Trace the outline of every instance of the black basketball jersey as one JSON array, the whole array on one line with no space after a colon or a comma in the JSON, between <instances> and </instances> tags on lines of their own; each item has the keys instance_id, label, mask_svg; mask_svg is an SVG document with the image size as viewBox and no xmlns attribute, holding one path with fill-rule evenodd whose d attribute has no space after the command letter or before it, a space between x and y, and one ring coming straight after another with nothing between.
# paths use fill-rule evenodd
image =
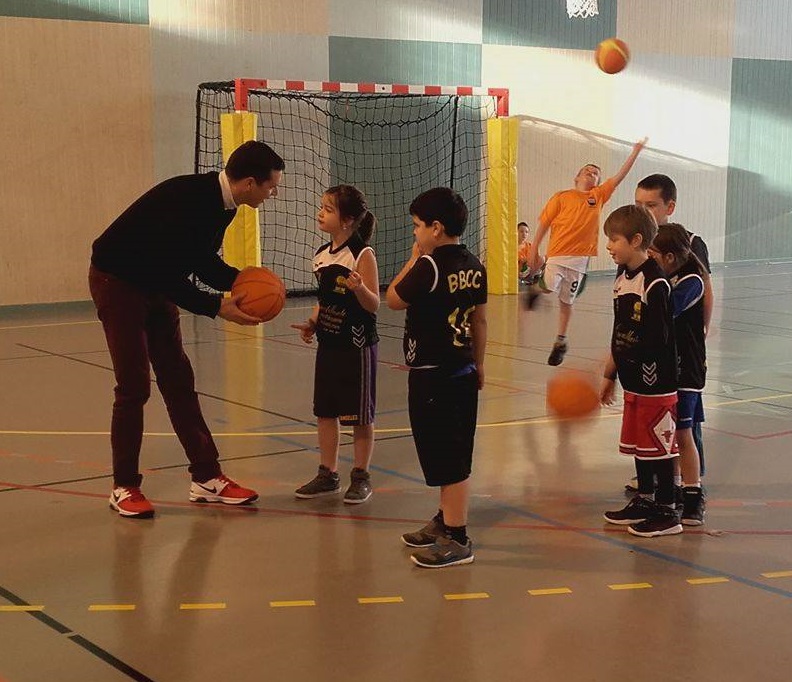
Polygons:
<instances>
[{"instance_id":1,"label":"black basketball jersey","mask_svg":"<svg viewBox=\"0 0 792 682\"><path fill-rule=\"evenodd\" d=\"M349 290L346 285L346 277L354 270L363 251L371 248L355 233L342 245L335 250L332 249L332 242L325 244L317 250L313 260L313 270L318 282L318 298L319 310L316 327L317 342L336 347L356 347L361 348L372 345L378 342L376 323L376 315L367 311L362 307L353 291Z\"/></svg>"},{"instance_id":2,"label":"black basketball jersey","mask_svg":"<svg viewBox=\"0 0 792 682\"><path fill-rule=\"evenodd\" d=\"M486 270L479 260L461 244L447 244L434 249L433 254L420 257L412 268L396 286L396 294L408 304L403 343L406 364L411 367L439 366L453 370L473 362L472 340L469 317L477 305L484 305L487 300Z\"/></svg>"},{"instance_id":3,"label":"black basketball jersey","mask_svg":"<svg viewBox=\"0 0 792 682\"><path fill-rule=\"evenodd\" d=\"M706 376L706 356L704 326L703 301L704 285L695 263L690 260L669 277L672 289L672 302L679 371L679 389L700 391L704 388Z\"/></svg>"},{"instance_id":4,"label":"black basketball jersey","mask_svg":"<svg viewBox=\"0 0 792 682\"><path fill-rule=\"evenodd\" d=\"M665 278L659 266L653 259L649 259L632 273L622 266L618 270L613 289L614 321L611 349L623 390L642 395L667 395L677 391L677 362L669 283Z\"/></svg>"}]
</instances>

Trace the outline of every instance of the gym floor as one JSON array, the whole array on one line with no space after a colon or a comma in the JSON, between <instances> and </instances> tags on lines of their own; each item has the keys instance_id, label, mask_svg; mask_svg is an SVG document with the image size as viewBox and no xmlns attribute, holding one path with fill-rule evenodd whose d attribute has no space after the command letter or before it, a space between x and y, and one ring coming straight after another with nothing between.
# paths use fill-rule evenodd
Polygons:
<instances>
[{"instance_id":1,"label":"gym floor","mask_svg":"<svg viewBox=\"0 0 792 682\"><path fill-rule=\"evenodd\" d=\"M481 395L469 529L477 553L474 564L433 571L414 567L398 535L421 526L436 510L437 492L424 487L409 431L401 341L402 315L381 308L377 438L372 470L375 494L364 506L344 506L339 497L297 502L292 491L314 475L318 461L311 401L314 351L288 325L307 316L310 299L294 299L275 321L255 330L186 314L181 322L207 421L216 436L226 473L260 492L260 501L248 508L189 504L187 464L156 389L146 411L143 488L158 510L153 520L127 520L110 511L109 428L113 378L102 331L89 304L2 310L0 326L0 682L268 680L576 680L788 680L792 663L792 483L789 464L792 400L792 263L734 265L715 271L716 313L708 344L709 374L705 396L708 511L705 525L668 538L639 539L603 522L602 511L623 507L632 461L618 455L619 405L584 423L559 422L546 416L543 387L555 369L545 365L556 324L556 302L547 297L529 314L515 295L490 298L486 388ZM611 322L610 277L594 277L576 306L565 367L595 369L607 350ZM350 467L351 437L343 437L341 473L346 484Z\"/></svg>"}]
</instances>

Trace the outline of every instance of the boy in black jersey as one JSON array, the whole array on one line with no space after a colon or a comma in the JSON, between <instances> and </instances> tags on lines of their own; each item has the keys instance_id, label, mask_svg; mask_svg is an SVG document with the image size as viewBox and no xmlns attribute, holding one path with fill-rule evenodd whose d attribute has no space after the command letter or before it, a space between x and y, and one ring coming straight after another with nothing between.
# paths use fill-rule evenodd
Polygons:
<instances>
[{"instance_id":1,"label":"boy in black jersey","mask_svg":"<svg viewBox=\"0 0 792 682\"><path fill-rule=\"evenodd\" d=\"M657 224L651 213L641 206L628 205L615 210L605 222L604 230L608 238L607 249L618 267L614 288L614 323L609 357L601 392L602 403L612 404L617 376L624 390L624 407L619 449L621 453L635 457L638 476L638 493L622 510L605 512L604 517L610 523L629 526L629 533L643 537L677 534L683 530L674 502L674 460L678 455L675 428L677 393L677 361L670 295L670 286L658 264L646 253L657 232Z\"/></svg>"},{"instance_id":2,"label":"boy in black jersey","mask_svg":"<svg viewBox=\"0 0 792 682\"><path fill-rule=\"evenodd\" d=\"M407 309L404 339L404 355L409 368L409 415L417 452L427 485L440 487L439 511L423 529L401 536L407 546L423 548L410 557L420 567L436 568L473 562L474 557L472 543L466 532L470 474L477 413L478 392L484 383L483 365L486 340L486 316L487 284L485 267L459 242L468 218L467 208L461 197L450 188L434 188L419 195L410 205L415 239L411 257L389 286L385 299L391 309Z\"/></svg>"}]
</instances>

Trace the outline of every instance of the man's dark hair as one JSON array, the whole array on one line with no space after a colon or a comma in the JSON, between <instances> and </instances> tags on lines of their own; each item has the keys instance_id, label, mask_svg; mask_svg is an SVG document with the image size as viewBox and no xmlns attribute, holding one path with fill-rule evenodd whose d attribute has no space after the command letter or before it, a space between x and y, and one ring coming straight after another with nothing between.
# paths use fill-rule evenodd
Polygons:
<instances>
[{"instance_id":1,"label":"man's dark hair","mask_svg":"<svg viewBox=\"0 0 792 682\"><path fill-rule=\"evenodd\" d=\"M677 197L677 189L673 180L665 174L652 174L642 179L638 184L638 188L646 190L660 190L661 198L666 205L671 201L676 201Z\"/></svg>"},{"instance_id":2,"label":"man's dark hair","mask_svg":"<svg viewBox=\"0 0 792 682\"><path fill-rule=\"evenodd\" d=\"M273 149L263 142L255 141L247 141L241 145L231 154L225 167L226 175L233 180L241 180L248 177L253 177L259 185L269 179L272 171L282 171L286 168L284 161Z\"/></svg>"},{"instance_id":3,"label":"man's dark hair","mask_svg":"<svg viewBox=\"0 0 792 682\"><path fill-rule=\"evenodd\" d=\"M444 187L439 187L425 191L413 200L409 208L410 215L415 216L428 225L436 221L442 224L446 235L453 237L460 236L464 231L468 217L468 210L464 201L459 194L452 189Z\"/></svg>"}]
</instances>

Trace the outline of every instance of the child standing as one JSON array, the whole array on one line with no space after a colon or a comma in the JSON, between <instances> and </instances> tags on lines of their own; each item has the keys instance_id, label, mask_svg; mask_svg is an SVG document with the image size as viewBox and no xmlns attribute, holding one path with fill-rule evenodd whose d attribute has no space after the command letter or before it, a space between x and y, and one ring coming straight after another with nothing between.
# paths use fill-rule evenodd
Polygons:
<instances>
[{"instance_id":1,"label":"child standing","mask_svg":"<svg viewBox=\"0 0 792 682\"><path fill-rule=\"evenodd\" d=\"M532 271L538 270L541 263L538 250L546 234L550 230L550 241L547 249L544 273L538 284L528 297L528 308L532 307L541 293L557 292L559 300L559 318L557 336L547 362L552 366L561 365L568 348L566 337L574 301L583 288L590 257L597 255L599 226L601 209L630 170L646 142L645 138L634 145L631 153L618 172L600 185L601 169L596 164L587 164L580 169L574 179L574 188L556 193L548 201L541 214L532 246L528 265Z\"/></svg>"},{"instance_id":2,"label":"child standing","mask_svg":"<svg viewBox=\"0 0 792 682\"><path fill-rule=\"evenodd\" d=\"M317 418L320 464L317 476L294 492L297 498L309 499L340 492L340 478L337 470L339 449L340 425L351 425L353 429L354 467L351 472L351 482L342 499L347 504L359 504L369 499L372 493L369 470L372 453L378 341L376 314L380 303L377 261L369 242L376 225L376 218L368 209L364 195L353 185L338 185L325 191L317 218L319 229L330 236L332 240L318 249L313 260L313 269L318 281L318 302L306 323L291 325L299 331L303 341L310 344L315 333L318 341L314 388L314 414Z\"/></svg>"},{"instance_id":3,"label":"child standing","mask_svg":"<svg viewBox=\"0 0 792 682\"><path fill-rule=\"evenodd\" d=\"M486 316L487 282L485 267L460 241L469 214L461 197L450 188L434 188L419 195L410 205L415 241L411 257L388 287L386 298L389 308L396 310L407 309L403 347L406 361L410 369L408 384L409 415L415 445L427 485L440 487L440 504L437 514L421 530L401 535L406 546L424 548L410 555L414 563L427 569L471 563L474 559L472 543L466 532L470 474L477 415L478 393L484 382L484 355L486 343Z\"/></svg>"},{"instance_id":4,"label":"child standing","mask_svg":"<svg viewBox=\"0 0 792 682\"><path fill-rule=\"evenodd\" d=\"M682 505L682 524L696 526L703 524L705 507L701 483L699 455L692 432L694 424L705 421L701 394L705 385L706 363L704 320L704 294L703 265L691 251L691 242L687 230L679 224L669 223L660 226L649 250L650 257L654 259L669 279L671 286L671 297L679 371L679 381L676 428L683 488Z\"/></svg>"},{"instance_id":5,"label":"child standing","mask_svg":"<svg viewBox=\"0 0 792 682\"><path fill-rule=\"evenodd\" d=\"M677 401L677 361L670 298L670 286L658 264L648 256L647 251L657 231L655 219L647 209L632 204L615 210L605 222L604 231L608 238L607 250L618 267L614 288L614 321L610 354L601 391L602 403L612 404L617 376L624 390L624 407L619 448L621 453L635 457L638 476L638 493L622 510L605 512L604 517L610 523L629 526L629 533L643 537L676 534L683 531L674 503L674 473L673 460L678 454L675 432L675 408Z\"/></svg>"}]
</instances>

